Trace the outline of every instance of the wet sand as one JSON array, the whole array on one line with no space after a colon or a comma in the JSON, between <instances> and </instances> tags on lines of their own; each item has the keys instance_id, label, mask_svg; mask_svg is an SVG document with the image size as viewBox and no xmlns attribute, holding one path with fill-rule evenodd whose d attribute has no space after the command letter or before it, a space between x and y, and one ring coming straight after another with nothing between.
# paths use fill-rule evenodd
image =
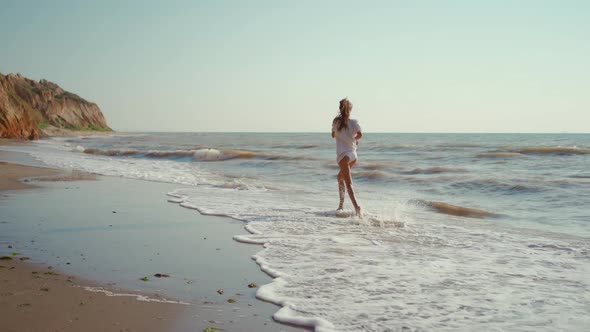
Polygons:
<instances>
[{"instance_id":1,"label":"wet sand","mask_svg":"<svg viewBox=\"0 0 590 332\"><path fill-rule=\"evenodd\" d=\"M3 162L0 161L0 190L13 190L37 187L35 185L28 183L27 177L42 176L53 176L59 174L59 171L53 169L36 167L24 166Z\"/></svg>"},{"instance_id":2,"label":"wet sand","mask_svg":"<svg viewBox=\"0 0 590 332\"><path fill-rule=\"evenodd\" d=\"M16 256L14 260L0 260L0 310L2 314L0 321L0 330L7 332L71 331L166 331L174 319L188 309L187 305L136 301L133 297L110 297L100 293L90 292L81 287L92 285L90 282L78 279L61 273L40 264L32 264L20 261Z\"/></svg>"},{"instance_id":3,"label":"wet sand","mask_svg":"<svg viewBox=\"0 0 590 332\"><path fill-rule=\"evenodd\" d=\"M240 244L232 240L232 236L244 232L242 223L228 218L204 216L167 202L164 194L176 185L102 177L2 162L0 166L2 177L0 193L0 255L13 258L0 261L0 309L3 317L0 321L0 331L200 331L211 326L228 331L303 331L298 328L277 324L271 317L278 307L255 299L256 288L248 288L249 283L260 285L270 281L248 257L261 249L257 246ZM172 298L188 304L180 304L139 301L133 297L107 296L103 293L85 290L85 286L103 289L116 294L137 294L158 300ZM170 274L169 278L156 278L155 273ZM4 152L0 159L7 160ZM28 182L18 181L24 177Z\"/></svg>"},{"instance_id":4,"label":"wet sand","mask_svg":"<svg viewBox=\"0 0 590 332\"><path fill-rule=\"evenodd\" d=\"M172 320L188 308L184 305L178 304L138 301L131 297L109 297L102 293L89 292L82 287L96 287L96 284L57 272L52 267L27 262L30 257L20 255L12 245L8 244L3 249L4 254L0 258L0 307L2 314L0 321L0 330L8 332L43 331L166 331ZM27 178L43 177L49 181L74 181L84 179L95 179L92 175L80 173L63 172L54 169L19 165L0 161L0 199L9 197L9 190L39 188Z\"/></svg>"}]
</instances>

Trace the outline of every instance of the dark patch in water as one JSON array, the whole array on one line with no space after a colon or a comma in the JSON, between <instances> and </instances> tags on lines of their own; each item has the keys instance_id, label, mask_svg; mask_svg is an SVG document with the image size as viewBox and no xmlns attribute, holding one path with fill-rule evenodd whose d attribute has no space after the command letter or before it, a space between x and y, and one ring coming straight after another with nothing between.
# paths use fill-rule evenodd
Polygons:
<instances>
[{"instance_id":1,"label":"dark patch in water","mask_svg":"<svg viewBox=\"0 0 590 332\"><path fill-rule=\"evenodd\" d=\"M510 191L528 192L533 191L537 191L533 189L523 185L515 185L509 188Z\"/></svg>"},{"instance_id":2,"label":"dark patch in water","mask_svg":"<svg viewBox=\"0 0 590 332\"><path fill-rule=\"evenodd\" d=\"M285 144L287 145L276 145L272 146L272 148L276 148L287 149L291 148L296 149L310 149L319 147L321 145L315 144L297 145L291 145Z\"/></svg>"},{"instance_id":3,"label":"dark patch in water","mask_svg":"<svg viewBox=\"0 0 590 332\"><path fill-rule=\"evenodd\" d=\"M459 189L474 190L488 192L497 192L506 194L510 195L515 194L536 193L542 191L541 188L529 186L521 184L506 183L493 179L477 179L479 180L463 181L453 183L449 186L455 189Z\"/></svg>"},{"instance_id":4,"label":"dark patch in water","mask_svg":"<svg viewBox=\"0 0 590 332\"><path fill-rule=\"evenodd\" d=\"M427 207L436 212L449 215L471 218L483 219L493 217L498 217L501 215L494 213L478 209L459 206L453 205L447 203L434 201L429 201L418 199L414 199L409 202L419 206Z\"/></svg>"},{"instance_id":5,"label":"dark patch in water","mask_svg":"<svg viewBox=\"0 0 590 332\"><path fill-rule=\"evenodd\" d=\"M315 144L307 144L309 145L304 145L296 147L296 148L301 149L309 149L319 147L319 145Z\"/></svg>"},{"instance_id":6,"label":"dark patch in water","mask_svg":"<svg viewBox=\"0 0 590 332\"><path fill-rule=\"evenodd\" d=\"M485 153L481 153L476 155L476 157L481 158L498 158L517 157L526 157L526 155L521 153L515 152L487 152Z\"/></svg>"},{"instance_id":7,"label":"dark patch in water","mask_svg":"<svg viewBox=\"0 0 590 332\"><path fill-rule=\"evenodd\" d=\"M424 174L430 174L451 173L463 173L468 171L464 169L453 168L441 167L432 167L430 168L423 169L419 168L416 168L410 171L400 172L403 174L409 175Z\"/></svg>"},{"instance_id":8,"label":"dark patch in water","mask_svg":"<svg viewBox=\"0 0 590 332\"><path fill-rule=\"evenodd\" d=\"M191 157L195 154L193 150L178 150L176 151L148 151L145 155L146 157L157 158L174 158Z\"/></svg>"},{"instance_id":9,"label":"dark patch in water","mask_svg":"<svg viewBox=\"0 0 590 332\"><path fill-rule=\"evenodd\" d=\"M523 157L529 155L561 155L565 156L570 155L583 155L590 154L590 150L582 148L574 147L550 147L540 146L538 147L532 147L510 148L501 149L477 154L476 157L493 158L516 157Z\"/></svg>"},{"instance_id":10,"label":"dark patch in water","mask_svg":"<svg viewBox=\"0 0 590 332\"><path fill-rule=\"evenodd\" d=\"M83 152L87 154L99 155L112 156L132 156L140 154L141 153L137 150L131 149L126 150L112 149L105 149L91 148L87 148L89 149L84 149Z\"/></svg>"},{"instance_id":11,"label":"dark patch in water","mask_svg":"<svg viewBox=\"0 0 590 332\"><path fill-rule=\"evenodd\" d=\"M377 170L389 168L392 167L385 164L379 163L366 163L368 164L363 164L359 167L368 170Z\"/></svg>"},{"instance_id":12,"label":"dark patch in water","mask_svg":"<svg viewBox=\"0 0 590 332\"><path fill-rule=\"evenodd\" d=\"M441 148L473 148L482 146L480 144L470 143L450 143L448 144L442 144L436 145L436 147Z\"/></svg>"},{"instance_id":13,"label":"dark patch in water","mask_svg":"<svg viewBox=\"0 0 590 332\"><path fill-rule=\"evenodd\" d=\"M516 152L526 154L546 154L567 155L575 155L590 154L590 150L574 147L527 147L515 150Z\"/></svg>"},{"instance_id":14,"label":"dark patch in water","mask_svg":"<svg viewBox=\"0 0 590 332\"><path fill-rule=\"evenodd\" d=\"M407 150L413 150L422 148L422 147L414 145L372 145L374 146L369 145L365 145L364 148L370 151L386 151Z\"/></svg>"},{"instance_id":15,"label":"dark patch in water","mask_svg":"<svg viewBox=\"0 0 590 332\"><path fill-rule=\"evenodd\" d=\"M375 170L373 171L364 171L354 172L352 176L353 176L353 179L374 180L381 180L385 179L389 177L385 172Z\"/></svg>"}]
</instances>

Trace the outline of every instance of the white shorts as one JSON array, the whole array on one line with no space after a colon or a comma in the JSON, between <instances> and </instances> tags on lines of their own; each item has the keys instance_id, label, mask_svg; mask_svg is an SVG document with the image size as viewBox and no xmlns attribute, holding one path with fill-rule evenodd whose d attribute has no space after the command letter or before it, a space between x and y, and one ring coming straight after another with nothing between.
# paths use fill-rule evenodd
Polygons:
<instances>
[{"instance_id":1,"label":"white shorts","mask_svg":"<svg viewBox=\"0 0 590 332\"><path fill-rule=\"evenodd\" d=\"M349 163L353 162L353 161L357 160L357 155L356 151L346 151L348 152L344 152L337 156L337 161L339 164L344 157L349 157Z\"/></svg>"}]
</instances>

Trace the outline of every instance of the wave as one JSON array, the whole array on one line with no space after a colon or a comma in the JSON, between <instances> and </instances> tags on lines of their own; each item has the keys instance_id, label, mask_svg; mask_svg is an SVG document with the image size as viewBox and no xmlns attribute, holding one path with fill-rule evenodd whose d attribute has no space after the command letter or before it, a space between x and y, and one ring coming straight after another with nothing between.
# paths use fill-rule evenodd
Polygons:
<instances>
[{"instance_id":1,"label":"wave","mask_svg":"<svg viewBox=\"0 0 590 332\"><path fill-rule=\"evenodd\" d=\"M488 218L498 217L501 215L498 214L474 208L463 207L442 202L434 201L430 201L419 199L414 199L409 202L416 205L421 206L427 207L431 209L436 212L449 215L471 218L483 219Z\"/></svg>"},{"instance_id":2,"label":"wave","mask_svg":"<svg viewBox=\"0 0 590 332\"><path fill-rule=\"evenodd\" d=\"M590 149L586 149L577 147L563 147L559 146L555 147L541 146L536 147L529 147L513 148L509 148L481 153L477 154L476 157L485 157L492 158L496 157L500 158L505 157L524 157L528 155L583 155L590 154Z\"/></svg>"},{"instance_id":3,"label":"wave","mask_svg":"<svg viewBox=\"0 0 590 332\"><path fill-rule=\"evenodd\" d=\"M260 153L250 151L240 150L228 150L206 149L201 149L194 151L193 156L195 160L204 161L214 161L236 159L266 158L267 155Z\"/></svg>"},{"instance_id":4,"label":"wave","mask_svg":"<svg viewBox=\"0 0 590 332\"><path fill-rule=\"evenodd\" d=\"M302 149L307 149L319 147L319 145L315 144L309 144L307 145L302 145L297 147L297 148Z\"/></svg>"},{"instance_id":5,"label":"wave","mask_svg":"<svg viewBox=\"0 0 590 332\"><path fill-rule=\"evenodd\" d=\"M148 151L145 155L145 156L155 158L171 158L184 157L188 157L192 156L193 151L187 150L164 151L159 151L155 150L157 151Z\"/></svg>"},{"instance_id":6,"label":"wave","mask_svg":"<svg viewBox=\"0 0 590 332\"><path fill-rule=\"evenodd\" d=\"M311 160L312 158L304 156L296 156L274 155L244 150L227 150L205 149L200 149L194 152L194 159L202 161L219 161L235 159L250 159L257 158L255 159L276 160L298 160L307 159Z\"/></svg>"},{"instance_id":7,"label":"wave","mask_svg":"<svg viewBox=\"0 0 590 332\"><path fill-rule=\"evenodd\" d=\"M115 149L110 149L84 148L83 148L79 146L75 149L83 153L96 155L115 156L130 156L138 154L138 150L129 149L125 150Z\"/></svg>"},{"instance_id":8,"label":"wave","mask_svg":"<svg viewBox=\"0 0 590 332\"><path fill-rule=\"evenodd\" d=\"M512 183L499 181L495 179L476 179L464 181L455 182L450 185L452 188L459 189L473 190L491 192L498 192L510 195L515 194L535 193L543 190L542 188L535 186L531 186L520 184L514 184Z\"/></svg>"},{"instance_id":9,"label":"wave","mask_svg":"<svg viewBox=\"0 0 590 332\"><path fill-rule=\"evenodd\" d=\"M569 155L573 155L590 154L590 150L576 147L560 147L562 146L554 147L549 147L541 146L539 147L526 147L515 150L515 152L526 154L546 154Z\"/></svg>"},{"instance_id":10,"label":"wave","mask_svg":"<svg viewBox=\"0 0 590 332\"><path fill-rule=\"evenodd\" d=\"M430 174L451 173L463 173L467 172L467 170L458 168L436 167L433 167L424 169L418 168L416 168L410 171L400 172L403 174L409 175L424 174Z\"/></svg>"},{"instance_id":11,"label":"wave","mask_svg":"<svg viewBox=\"0 0 590 332\"><path fill-rule=\"evenodd\" d=\"M422 146L414 145L398 145L400 144L388 145L379 144L377 145L364 145L364 148L370 151L385 151L400 150L417 149L422 148Z\"/></svg>"},{"instance_id":12,"label":"wave","mask_svg":"<svg viewBox=\"0 0 590 332\"><path fill-rule=\"evenodd\" d=\"M480 153L476 155L476 157L483 158L495 158L514 157L526 157L526 155L522 153L516 152L487 152L485 153Z\"/></svg>"},{"instance_id":13,"label":"wave","mask_svg":"<svg viewBox=\"0 0 590 332\"><path fill-rule=\"evenodd\" d=\"M435 146L438 148L472 148L481 147L481 144L471 143L451 143L447 144L441 144Z\"/></svg>"},{"instance_id":14,"label":"wave","mask_svg":"<svg viewBox=\"0 0 590 332\"><path fill-rule=\"evenodd\" d=\"M573 249L565 246L561 246L553 244L529 244L528 247L530 248L544 250L558 250L562 251L571 252L576 251Z\"/></svg>"},{"instance_id":15,"label":"wave","mask_svg":"<svg viewBox=\"0 0 590 332\"><path fill-rule=\"evenodd\" d=\"M241 150L220 150L207 148L195 150L154 150L120 149L85 148L81 146L77 146L75 150L86 154L110 156L113 157L138 157L162 159L169 159L190 158L199 161L222 161L234 159L250 159L254 158L270 160L288 160L313 159L303 156L270 155L253 151Z\"/></svg>"},{"instance_id":16,"label":"wave","mask_svg":"<svg viewBox=\"0 0 590 332\"><path fill-rule=\"evenodd\" d=\"M110 156L142 156L154 158L172 158L189 157L193 155L195 151L189 150L181 150L163 151L155 150L143 151L135 149L110 149L88 148L84 148L80 146L77 146L76 150L88 154Z\"/></svg>"},{"instance_id":17,"label":"wave","mask_svg":"<svg viewBox=\"0 0 590 332\"><path fill-rule=\"evenodd\" d=\"M318 144L309 144L299 145L286 144L282 145L276 145L272 146L272 148L276 148L287 149L291 148L294 149L310 149L320 147L320 145Z\"/></svg>"},{"instance_id":18,"label":"wave","mask_svg":"<svg viewBox=\"0 0 590 332\"><path fill-rule=\"evenodd\" d=\"M359 168L367 170L390 170L388 171L397 170L402 170L411 168L416 166L413 162L409 161L398 160L366 159L362 158L355 166L355 168Z\"/></svg>"},{"instance_id":19,"label":"wave","mask_svg":"<svg viewBox=\"0 0 590 332\"><path fill-rule=\"evenodd\" d=\"M372 180L370 181L386 179L390 177L384 172L376 170L372 170L374 171L362 171L354 172L353 175L353 179Z\"/></svg>"}]
</instances>

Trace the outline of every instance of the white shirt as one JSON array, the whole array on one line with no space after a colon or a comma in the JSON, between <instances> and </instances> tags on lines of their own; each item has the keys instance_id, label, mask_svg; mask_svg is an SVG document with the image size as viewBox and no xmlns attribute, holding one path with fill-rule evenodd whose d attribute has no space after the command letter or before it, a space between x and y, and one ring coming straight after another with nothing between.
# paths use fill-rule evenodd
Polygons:
<instances>
[{"instance_id":1,"label":"white shirt","mask_svg":"<svg viewBox=\"0 0 590 332\"><path fill-rule=\"evenodd\" d=\"M357 120L353 119L349 119L347 129L346 127L339 131L338 128L339 125L337 121L334 121L332 125L332 131L334 132L336 141L337 149L337 156L347 152L356 152L357 147L355 138L358 132L361 132L361 128Z\"/></svg>"}]
</instances>

